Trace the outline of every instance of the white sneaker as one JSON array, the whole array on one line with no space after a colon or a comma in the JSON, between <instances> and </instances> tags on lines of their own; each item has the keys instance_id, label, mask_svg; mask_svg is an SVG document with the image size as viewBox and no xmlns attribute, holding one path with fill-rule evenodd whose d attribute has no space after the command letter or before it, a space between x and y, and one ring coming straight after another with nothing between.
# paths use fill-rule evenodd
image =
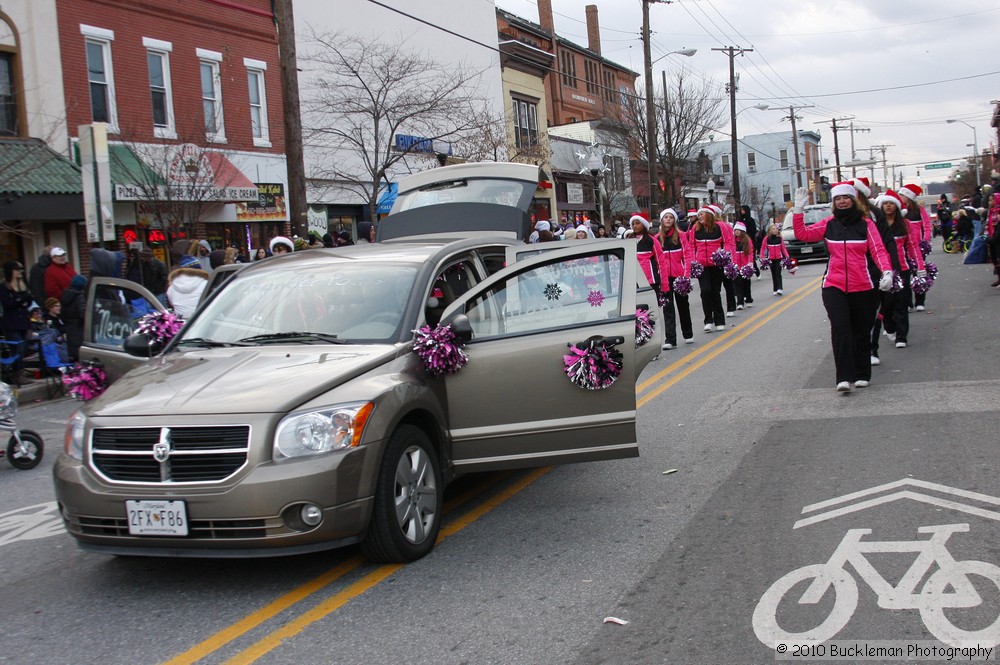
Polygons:
<instances>
[{"instance_id":1,"label":"white sneaker","mask_svg":"<svg viewBox=\"0 0 1000 665\"><path fill-rule=\"evenodd\" d=\"M780 289L775 292L777 294L775 295L782 296L783 294L783 290Z\"/></svg>"},{"instance_id":2,"label":"white sneaker","mask_svg":"<svg viewBox=\"0 0 1000 665\"><path fill-rule=\"evenodd\" d=\"M741 304L736 306L736 310L742 310L744 309L744 305Z\"/></svg>"},{"instance_id":3,"label":"white sneaker","mask_svg":"<svg viewBox=\"0 0 1000 665\"><path fill-rule=\"evenodd\" d=\"M729 317L733 317L735 316L735 312L733 311L727 311L726 316Z\"/></svg>"},{"instance_id":4,"label":"white sneaker","mask_svg":"<svg viewBox=\"0 0 1000 665\"><path fill-rule=\"evenodd\" d=\"M704 326L704 330L706 333L710 333L715 329L713 325L714 324L709 323Z\"/></svg>"},{"instance_id":5,"label":"white sneaker","mask_svg":"<svg viewBox=\"0 0 1000 665\"><path fill-rule=\"evenodd\" d=\"M674 345L670 343L664 343L661 348L663 350L670 350L674 348Z\"/></svg>"},{"instance_id":6,"label":"white sneaker","mask_svg":"<svg viewBox=\"0 0 1000 665\"><path fill-rule=\"evenodd\" d=\"M895 344L895 348L905 348L907 347L907 343L905 342L896 342Z\"/></svg>"},{"instance_id":7,"label":"white sneaker","mask_svg":"<svg viewBox=\"0 0 1000 665\"><path fill-rule=\"evenodd\" d=\"M726 329L726 326L724 325L716 325L715 328L718 331L722 331Z\"/></svg>"},{"instance_id":8,"label":"white sneaker","mask_svg":"<svg viewBox=\"0 0 1000 665\"><path fill-rule=\"evenodd\" d=\"M774 296L778 296L779 295L778 291L773 291L772 295Z\"/></svg>"},{"instance_id":9,"label":"white sneaker","mask_svg":"<svg viewBox=\"0 0 1000 665\"><path fill-rule=\"evenodd\" d=\"M925 306L923 305L920 305L916 306L916 311L925 311Z\"/></svg>"},{"instance_id":10,"label":"white sneaker","mask_svg":"<svg viewBox=\"0 0 1000 665\"><path fill-rule=\"evenodd\" d=\"M890 342L894 342L896 338L896 334L894 333L890 333L884 332L883 334L887 337Z\"/></svg>"},{"instance_id":11,"label":"white sneaker","mask_svg":"<svg viewBox=\"0 0 1000 665\"><path fill-rule=\"evenodd\" d=\"M870 364L874 366L879 365L880 365L880 360L878 356L872 355L870 358Z\"/></svg>"},{"instance_id":12,"label":"white sneaker","mask_svg":"<svg viewBox=\"0 0 1000 665\"><path fill-rule=\"evenodd\" d=\"M747 308L749 308L753 306L753 303L751 302L747 302L746 305Z\"/></svg>"},{"instance_id":13,"label":"white sneaker","mask_svg":"<svg viewBox=\"0 0 1000 665\"><path fill-rule=\"evenodd\" d=\"M868 387L869 385L869 381L863 380L858 380L854 382L854 388L861 388Z\"/></svg>"},{"instance_id":14,"label":"white sneaker","mask_svg":"<svg viewBox=\"0 0 1000 665\"><path fill-rule=\"evenodd\" d=\"M684 338L684 343L687 344L693 344L694 342L693 336L692 338Z\"/></svg>"},{"instance_id":15,"label":"white sneaker","mask_svg":"<svg viewBox=\"0 0 1000 665\"><path fill-rule=\"evenodd\" d=\"M850 392L852 388L850 382L844 381L837 384L836 389L839 392Z\"/></svg>"}]
</instances>

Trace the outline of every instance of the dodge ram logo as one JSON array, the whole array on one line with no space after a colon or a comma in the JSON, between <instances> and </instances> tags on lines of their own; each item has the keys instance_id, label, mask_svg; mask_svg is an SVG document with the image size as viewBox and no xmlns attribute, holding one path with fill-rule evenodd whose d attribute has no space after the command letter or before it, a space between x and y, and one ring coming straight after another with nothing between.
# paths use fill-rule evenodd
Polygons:
<instances>
[{"instance_id":1,"label":"dodge ram logo","mask_svg":"<svg viewBox=\"0 0 1000 665\"><path fill-rule=\"evenodd\" d=\"M170 447L169 443L159 442L153 445L153 455L155 460L161 463L166 462L170 455Z\"/></svg>"}]
</instances>

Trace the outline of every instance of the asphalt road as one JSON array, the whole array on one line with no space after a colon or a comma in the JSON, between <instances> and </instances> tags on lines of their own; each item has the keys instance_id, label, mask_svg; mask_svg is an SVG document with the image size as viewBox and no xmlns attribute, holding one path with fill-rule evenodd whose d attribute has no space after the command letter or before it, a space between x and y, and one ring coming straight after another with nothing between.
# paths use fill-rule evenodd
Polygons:
<instances>
[{"instance_id":1,"label":"asphalt road","mask_svg":"<svg viewBox=\"0 0 1000 665\"><path fill-rule=\"evenodd\" d=\"M28 406L19 413L20 425L41 431L49 447L37 469L19 472L0 460L0 613L4 618L0 663L571 663L770 663L778 657L774 641L834 640L823 647L873 644L903 649L968 639L1000 643L1000 484L996 472L1000 350L1000 290L988 288L989 270L937 252L931 255L942 270L924 313L912 314L909 349L884 348L871 387L845 395L835 393L828 327L818 291L819 264L802 265L796 277L786 277L784 298L771 297L768 276L753 283L756 307L739 313L726 333L695 333L696 344L666 352L645 371L638 387L641 458L513 473L469 476L449 489L445 537L427 558L405 567L368 565L353 550L270 560L214 561L106 557L82 552L64 535L52 510L51 466L61 446L62 425L75 404L67 400ZM812 603L799 602L814 579L817 595ZM918 529L943 525L968 525L926 533Z\"/></svg>"}]
</instances>

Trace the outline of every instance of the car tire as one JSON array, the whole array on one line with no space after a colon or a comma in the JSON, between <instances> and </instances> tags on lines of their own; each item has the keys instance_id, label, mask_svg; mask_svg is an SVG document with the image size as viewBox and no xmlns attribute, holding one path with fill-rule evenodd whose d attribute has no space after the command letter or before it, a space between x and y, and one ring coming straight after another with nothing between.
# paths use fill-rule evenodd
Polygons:
<instances>
[{"instance_id":1,"label":"car tire","mask_svg":"<svg viewBox=\"0 0 1000 665\"><path fill-rule=\"evenodd\" d=\"M380 466L374 498L373 512L367 532L361 546L366 557L378 563L405 563L419 559L431 551L438 536L443 510L443 483L438 457L427 435L414 425L402 425L391 435Z\"/></svg>"}]
</instances>

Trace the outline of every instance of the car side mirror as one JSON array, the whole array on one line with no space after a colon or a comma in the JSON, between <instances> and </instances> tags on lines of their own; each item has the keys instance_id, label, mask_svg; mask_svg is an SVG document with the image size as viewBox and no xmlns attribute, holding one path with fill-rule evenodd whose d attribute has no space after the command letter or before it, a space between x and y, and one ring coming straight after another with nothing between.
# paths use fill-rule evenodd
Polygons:
<instances>
[{"instance_id":1,"label":"car side mirror","mask_svg":"<svg viewBox=\"0 0 1000 665\"><path fill-rule=\"evenodd\" d=\"M159 342L153 342L147 335L139 333L133 333L126 338L123 347L124 351L132 356L144 358L150 358L160 352L163 348L163 344Z\"/></svg>"},{"instance_id":2,"label":"car side mirror","mask_svg":"<svg viewBox=\"0 0 1000 665\"><path fill-rule=\"evenodd\" d=\"M470 321L467 315L463 314L458 314L451 319L449 324L457 338L464 343L469 342L473 336L473 329Z\"/></svg>"}]
</instances>

